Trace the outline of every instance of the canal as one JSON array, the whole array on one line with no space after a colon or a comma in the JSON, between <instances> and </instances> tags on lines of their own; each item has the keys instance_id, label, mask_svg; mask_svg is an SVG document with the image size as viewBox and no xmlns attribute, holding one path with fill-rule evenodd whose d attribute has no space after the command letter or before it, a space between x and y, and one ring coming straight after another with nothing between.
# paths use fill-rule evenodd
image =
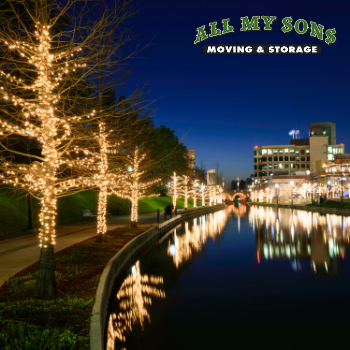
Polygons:
<instances>
[{"instance_id":1,"label":"canal","mask_svg":"<svg viewBox=\"0 0 350 350\"><path fill-rule=\"evenodd\" d=\"M115 292L112 297L106 332L106 349L213 349L266 347L272 349L336 346L343 346L349 326L350 273L349 258L350 217L315 213L299 210L242 205L237 203L223 210L193 219L178 225L131 262L115 282Z\"/></svg>"}]
</instances>

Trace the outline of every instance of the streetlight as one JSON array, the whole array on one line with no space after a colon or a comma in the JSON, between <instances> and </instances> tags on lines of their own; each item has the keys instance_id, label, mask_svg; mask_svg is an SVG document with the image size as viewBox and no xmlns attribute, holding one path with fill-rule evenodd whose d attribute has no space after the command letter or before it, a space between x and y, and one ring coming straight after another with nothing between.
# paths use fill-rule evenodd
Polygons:
<instances>
[{"instance_id":1,"label":"streetlight","mask_svg":"<svg viewBox=\"0 0 350 350\"><path fill-rule=\"evenodd\" d=\"M292 181L290 182L291 188L291 203L293 207L293 190L294 182Z\"/></svg>"},{"instance_id":2,"label":"streetlight","mask_svg":"<svg viewBox=\"0 0 350 350\"><path fill-rule=\"evenodd\" d=\"M239 178L237 178L237 189L239 192Z\"/></svg>"},{"instance_id":3,"label":"streetlight","mask_svg":"<svg viewBox=\"0 0 350 350\"><path fill-rule=\"evenodd\" d=\"M277 199L277 206L278 204L279 190L279 185L277 184L274 186L276 187Z\"/></svg>"}]
</instances>

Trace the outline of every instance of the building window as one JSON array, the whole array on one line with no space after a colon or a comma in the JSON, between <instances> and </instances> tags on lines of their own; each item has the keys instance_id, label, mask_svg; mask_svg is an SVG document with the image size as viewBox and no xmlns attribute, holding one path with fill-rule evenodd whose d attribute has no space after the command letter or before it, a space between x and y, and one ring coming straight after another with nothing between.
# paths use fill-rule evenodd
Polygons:
<instances>
[{"instance_id":1,"label":"building window","mask_svg":"<svg viewBox=\"0 0 350 350\"><path fill-rule=\"evenodd\" d=\"M271 162L272 162L272 157L268 157L268 161Z\"/></svg>"},{"instance_id":2,"label":"building window","mask_svg":"<svg viewBox=\"0 0 350 350\"><path fill-rule=\"evenodd\" d=\"M278 152L277 148L276 150L275 148L273 151L274 154L277 154Z\"/></svg>"},{"instance_id":3,"label":"building window","mask_svg":"<svg viewBox=\"0 0 350 350\"><path fill-rule=\"evenodd\" d=\"M310 161L310 157L308 155L306 158L306 161Z\"/></svg>"},{"instance_id":4,"label":"building window","mask_svg":"<svg viewBox=\"0 0 350 350\"><path fill-rule=\"evenodd\" d=\"M289 164L287 163L285 164L284 165L285 170L286 169L289 168Z\"/></svg>"},{"instance_id":5,"label":"building window","mask_svg":"<svg viewBox=\"0 0 350 350\"><path fill-rule=\"evenodd\" d=\"M334 155L332 154L328 154L328 160L334 160Z\"/></svg>"},{"instance_id":6,"label":"building window","mask_svg":"<svg viewBox=\"0 0 350 350\"><path fill-rule=\"evenodd\" d=\"M301 151L302 156L304 153L305 155L305 150L303 148Z\"/></svg>"},{"instance_id":7,"label":"building window","mask_svg":"<svg viewBox=\"0 0 350 350\"><path fill-rule=\"evenodd\" d=\"M266 172L262 172L261 175L262 176L266 176L267 173Z\"/></svg>"},{"instance_id":8,"label":"building window","mask_svg":"<svg viewBox=\"0 0 350 350\"><path fill-rule=\"evenodd\" d=\"M276 155L274 158L275 163L277 160L278 162L278 157Z\"/></svg>"},{"instance_id":9,"label":"building window","mask_svg":"<svg viewBox=\"0 0 350 350\"><path fill-rule=\"evenodd\" d=\"M283 156L280 156L279 159L279 161L283 161Z\"/></svg>"},{"instance_id":10,"label":"building window","mask_svg":"<svg viewBox=\"0 0 350 350\"><path fill-rule=\"evenodd\" d=\"M284 159L286 161L288 161L289 157L287 156L285 156Z\"/></svg>"},{"instance_id":11,"label":"building window","mask_svg":"<svg viewBox=\"0 0 350 350\"><path fill-rule=\"evenodd\" d=\"M278 169L278 164L274 164L274 169Z\"/></svg>"},{"instance_id":12,"label":"building window","mask_svg":"<svg viewBox=\"0 0 350 350\"><path fill-rule=\"evenodd\" d=\"M254 158L254 163L257 163L257 158Z\"/></svg>"},{"instance_id":13,"label":"building window","mask_svg":"<svg viewBox=\"0 0 350 350\"><path fill-rule=\"evenodd\" d=\"M272 169L272 164L269 164L268 167L270 169Z\"/></svg>"},{"instance_id":14,"label":"building window","mask_svg":"<svg viewBox=\"0 0 350 350\"><path fill-rule=\"evenodd\" d=\"M262 159L261 161L261 158L258 158L258 163L261 163Z\"/></svg>"},{"instance_id":15,"label":"building window","mask_svg":"<svg viewBox=\"0 0 350 350\"><path fill-rule=\"evenodd\" d=\"M283 153L283 149L279 149L279 152L280 154Z\"/></svg>"},{"instance_id":16,"label":"building window","mask_svg":"<svg viewBox=\"0 0 350 350\"><path fill-rule=\"evenodd\" d=\"M299 154L299 150L297 148L295 151L295 154Z\"/></svg>"},{"instance_id":17,"label":"building window","mask_svg":"<svg viewBox=\"0 0 350 350\"><path fill-rule=\"evenodd\" d=\"M284 149L284 153L288 153L289 149Z\"/></svg>"},{"instance_id":18,"label":"building window","mask_svg":"<svg viewBox=\"0 0 350 350\"><path fill-rule=\"evenodd\" d=\"M290 164L291 169L292 168L295 168L295 165L294 164Z\"/></svg>"},{"instance_id":19,"label":"building window","mask_svg":"<svg viewBox=\"0 0 350 350\"><path fill-rule=\"evenodd\" d=\"M299 164L294 164L294 168L297 169L299 169Z\"/></svg>"},{"instance_id":20,"label":"building window","mask_svg":"<svg viewBox=\"0 0 350 350\"><path fill-rule=\"evenodd\" d=\"M254 156L258 155L257 154L257 151L254 151Z\"/></svg>"},{"instance_id":21,"label":"building window","mask_svg":"<svg viewBox=\"0 0 350 350\"><path fill-rule=\"evenodd\" d=\"M310 150L308 149L306 149L306 154L309 154L310 152Z\"/></svg>"},{"instance_id":22,"label":"building window","mask_svg":"<svg viewBox=\"0 0 350 350\"><path fill-rule=\"evenodd\" d=\"M267 165L262 165L262 169L267 169Z\"/></svg>"},{"instance_id":23,"label":"building window","mask_svg":"<svg viewBox=\"0 0 350 350\"><path fill-rule=\"evenodd\" d=\"M263 155L267 153L267 150L265 149L263 149L262 152Z\"/></svg>"},{"instance_id":24,"label":"building window","mask_svg":"<svg viewBox=\"0 0 350 350\"><path fill-rule=\"evenodd\" d=\"M266 162L267 161L267 157L262 157L262 162Z\"/></svg>"},{"instance_id":25,"label":"building window","mask_svg":"<svg viewBox=\"0 0 350 350\"><path fill-rule=\"evenodd\" d=\"M290 161L295 161L295 156L290 156Z\"/></svg>"},{"instance_id":26,"label":"building window","mask_svg":"<svg viewBox=\"0 0 350 350\"><path fill-rule=\"evenodd\" d=\"M255 164L254 169L255 170L257 170L257 166Z\"/></svg>"},{"instance_id":27,"label":"building window","mask_svg":"<svg viewBox=\"0 0 350 350\"><path fill-rule=\"evenodd\" d=\"M295 153L295 150L294 149L290 149L290 153Z\"/></svg>"},{"instance_id":28,"label":"building window","mask_svg":"<svg viewBox=\"0 0 350 350\"><path fill-rule=\"evenodd\" d=\"M283 169L283 164L281 162L279 165L279 169Z\"/></svg>"},{"instance_id":29,"label":"building window","mask_svg":"<svg viewBox=\"0 0 350 350\"><path fill-rule=\"evenodd\" d=\"M273 172L271 170L269 173L269 176L273 176Z\"/></svg>"},{"instance_id":30,"label":"building window","mask_svg":"<svg viewBox=\"0 0 350 350\"><path fill-rule=\"evenodd\" d=\"M262 169L262 165L259 165L258 168L260 171Z\"/></svg>"},{"instance_id":31,"label":"building window","mask_svg":"<svg viewBox=\"0 0 350 350\"><path fill-rule=\"evenodd\" d=\"M300 157L296 157L296 161L300 161Z\"/></svg>"},{"instance_id":32,"label":"building window","mask_svg":"<svg viewBox=\"0 0 350 350\"><path fill-rule=\"evenodd\" d=\"M310 164L306 164L306 168L309 169L310 169Z\"/></svg>"},{"instance_id":33,"label":"building window","mask_svg":"<svg viewBox=\"0 0 350 350\"><path fill-rule=\"evenodd\" d=\"M305 164L301 164L301 168L304 168L305 170Z\"/></svg>"},{"instance_id":34,"label":"building window","mask_svg":"<svg viewBox=\"0 0 350 350\"><path fill-rule=\"evenodd\" d=\"M305 157L301 157L301 161L304 162L305 162Z\"/></svg>"},{"instance_id":35,"label":"building window","mask_svg":"<svg viewBox=\"0 0 350 350\"><path fill-rule=\"evenodd\" d=\"M331 146L327 146L327 153L332 153L333 151L333 147Z\"/></svg>"},{"instance_id":36,"label":"building window","mask_svg":"<svg viewBox=\"0 0 350 350\"><path fill-rule=\"evenodd\" d=\"M257 177L257 173L255 171L254 173L254 177Z\"/></svg>"},{"instance_id":37,"label":"building window","mask_svg":"<svg viewBox=\"0 0 350 350\"><path fill-rule=\"evenodd\" d=\"M268 154L272 154L272 150L270 149L268 149L267 152Z\"/></svg>"},{"instance_id":38,"label":"building window","mask_svg":"<svg viewBox=\"0 0 350 350\"><path fill-rule=\"evenodd\" d=\"M262 155L262 151L260 149L258 152L259 157L260 156Z\"/></svg>"}]
</instances>

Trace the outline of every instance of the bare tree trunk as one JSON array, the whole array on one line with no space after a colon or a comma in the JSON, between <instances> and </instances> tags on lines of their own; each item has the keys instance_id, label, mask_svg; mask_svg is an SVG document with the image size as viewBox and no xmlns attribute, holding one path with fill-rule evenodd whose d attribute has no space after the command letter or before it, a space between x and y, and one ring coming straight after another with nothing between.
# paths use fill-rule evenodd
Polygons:
<instances>
[{"instance_id":1,"label":"bare tree trunk","mask_svg":"<svg viewBox=\"0 0 350 350\"><path fill-rule=\"evenodd\" d=\"M55 229L56 208L55 189L54 190L55 181L51 179L55 178L55 172L54 165L48 160L43 166L43 173L46 174L46 180L44 190L44 198L42 199L40 216L41 226L39 238L40 238L40 252L38 276L34 293L36 297L54 296L56 292L55 270L54 259ZM46 157L53 154L55 152L54 143L52 140L43 149L43 153ZM50 118L45 118L44 123L47 128L50 126Z\"/></svg>"}]
</instances>

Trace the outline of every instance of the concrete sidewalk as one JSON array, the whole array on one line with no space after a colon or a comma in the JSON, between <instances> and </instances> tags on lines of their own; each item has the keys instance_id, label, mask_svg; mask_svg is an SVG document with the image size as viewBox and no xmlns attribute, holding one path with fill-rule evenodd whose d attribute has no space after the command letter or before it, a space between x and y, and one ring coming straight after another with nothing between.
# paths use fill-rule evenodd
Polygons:
<instances>
[{"instance_id":1,"label":"concrete sidewalk","mask_svg":"<svg viewBox=\"0 0 350 350\"><path fill-rule=\"evenodd\" d=\"M40 252L39 247L38 233L0 242L0 286L9 278L29 266L38 261ZM56 238L55 253L70 246L97 235L97 221L91 222L78 222L63 226L56 229L57 236ZM107 219L107 226L109 230L130 224L130 214L123 216L115 216ZM145 214L139 214L139 224L157 224L157 218L156 213L149 213ZM161 221L164 221L164 216L161 216Z\"/></svg>"}]
</instances>

